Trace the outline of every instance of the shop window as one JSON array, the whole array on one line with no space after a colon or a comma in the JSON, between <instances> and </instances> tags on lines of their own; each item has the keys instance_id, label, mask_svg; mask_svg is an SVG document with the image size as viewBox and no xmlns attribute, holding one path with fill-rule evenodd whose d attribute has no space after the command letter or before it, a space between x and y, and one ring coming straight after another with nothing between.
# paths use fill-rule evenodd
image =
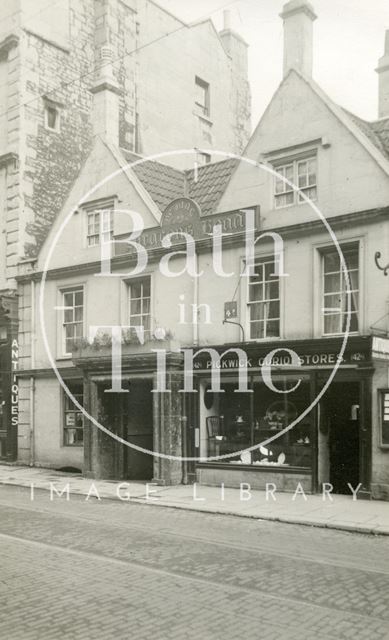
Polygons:
<instances>
[{"instance_id":1,"label":"shop window","mask_svg":"<svg viewBox=\"0 0 389 640\"><path fill-rule=\"evenodd\" d=\"M151 280L150 275L146 277L137 279L129 282L128 287L129 313L129 324L133 327L143 327L145 340L150 337L151 323Z\"/></svg>"},{"instance_id":2,"label":"shop window","mask_svg":"<svg viewBox=\"0 0 389 640\"><path fill-rule=\"evenodd\" d=\"M384 390L379 390L380 410L380 419L381 423L380 426L381 436L380 438L381 446L385 448L389 448L389 388Z\"/></svg>"},{"instance_id":3,"label":"shop window","mask_svg":"<svg viewBox=\"0 0 389 640\"><path fill-rule=\"evenodd\" d=\"M275 191L274 195L275 203L275 208L282 208L288 206L305 202L303 194L313 201L317 199L317 157L313 156L307 158L301 159L285 164L274 166L275 171L279 174L275 178ZM299 188L300 192L295 192L291 185L284 181L285 179L295 186Z\"/></svg>"},{"instance_id":4,"label":"shop window","mask_svg":"<svg viewBox=\"0 0 389 640\"><path fill-rule=\"evenodd\" d=\"M64 390L63 403L64 413L63 417L64 433L64 446L83 446L83 414ZM78 383L68 383L67 386L76 401L83 407L83 386L82 381Z\"/></svg>"},{"instance_id":5,"label":"shop window","mask_svg":"<svg viewBox=\"0 0 389 640\"><path fill-rule=\"evenodd\" d=\"M62 291L63 305L63 321L62 325L63 337L63 354L70 356L79 339L83 337L84 333L84 292L83 287L78 287L73 289L69 289Z\"/></svg>"},{"instance_id":6,"label":"shop window","mask_svg":"<svg viewBox=\"0 0 389 640\"><path fill-rule=\"evenodd\" d=\"M97 209L87 211L87 243L89 247L100 245L101 242L106 243L113 239L114 221L113 202L111 208Z\"/></svg>"},{"instance_id":7,"label":"shop window","mask_svg":"<svg viewBox=\"0 0 389 640\"><path fill-rule=\"evenodd\" d=\"M207 117L209 117L210 113L210 88L209 84L200 78L196 76L195 79L195 102L196 112L200 115Z\"/></svg>"},{"instance_id":8,"label":"shop window","mask_svg":"<svg viewBox=\"0 0 389 640\"><path fill-rule=\"evenodd\" d=\"M276 266L274 258L266 258L255 263L254 270L254 274L249 278L248 287L249 333L250 340L280 337L280 302L279 279L278 275L274 275Z\"/></svg>"},{"instance_id":9,"label":"shop window","mask_svg":"<svg viewBox=\"0 0 389 640\"><path fill-rule=\"evenodd\" d=\"M322 304L324 325L323 330L324 335L338 335L346 332L348 313L348 297L346 285L346 280L337 250L333 249L328 251L323 252L322 258L323 288L323 300ZM350 332L357 332L359 328L359 254L358 245L352 245L354 246L342 248L348 274L351 293L350 300Z\"/></svg>"},{"instance_id":10,"label":"shop window","mask_svg":"<svg viewBox=\"0 0 389 640\"><path fill-rule=\"evenodd\" d=\"M252 393L235 393L237 383L226 383L222 385L223 393L217 395L214 405L217 409L211 417L206 418L206 427L209 457L220 455L237 453L228 459L221 460L220 463L241 464L250 464L265 467L295 467L310 469L312 464L312 426L311 415L307 416L291 429L266 445L261 444L286 429L310 404L310 387L309 378L294 373L287 376L273 375L273 383L280 393L273 392L261 381L255 381L251 383ZM251 451L247 449L259 445Z\"/></svg>"}]
</instances>

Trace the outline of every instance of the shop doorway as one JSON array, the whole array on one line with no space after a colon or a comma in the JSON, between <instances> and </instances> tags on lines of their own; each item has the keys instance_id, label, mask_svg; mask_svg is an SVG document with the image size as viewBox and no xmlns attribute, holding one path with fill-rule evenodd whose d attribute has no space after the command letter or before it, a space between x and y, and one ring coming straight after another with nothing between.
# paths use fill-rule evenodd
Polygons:
<instances>
[{"instance_id":1,"label":"shop doorway","mask_svg":"<svg viewBox=\"0 0 389 640\"><path fill-rule=\"evenodd\" d=\"M129 383L130 393L125 395L123 417L123 431L128 442L144 449L153 450L153 424L152 381L146 380L131 380ZM126 479L143 481L152 479L153 475L153 456L139 451L131 447L125 446L124 469Z\"/></svg>"},{"instance_id":2,"label":"shop doorway","mask_svg":"<svg viewBox=\"0 0 389 640\"><path fill-rule=\"evenodd\" d=\"M333 492L340 494L350 494L349 483L355 488L360 483L359 474L360 407L360 390L358 382L345 381L332 384L321 402L321 412L318 447L319 453L319 483L328 482L333 486Z\"/></svg>"},{"instance_id":3,"label":"shop doorway","mask_svg":"<svg viewBox=\"0 0 389 640\"><path fill-rule=\"evenodd\" d=\"M129 393L105 393L110 385L104 384L99 386L99 412L98 419L112 432L135 446L152 451L153 447L153 422L152 381L145 379L123 381L124 387L129 389ZM101 438L99 452L100 464L107 476L125 480L148 481L153 477L153 456L121 443L110 436L103 434Z\"/></svg>"}]
</instances>

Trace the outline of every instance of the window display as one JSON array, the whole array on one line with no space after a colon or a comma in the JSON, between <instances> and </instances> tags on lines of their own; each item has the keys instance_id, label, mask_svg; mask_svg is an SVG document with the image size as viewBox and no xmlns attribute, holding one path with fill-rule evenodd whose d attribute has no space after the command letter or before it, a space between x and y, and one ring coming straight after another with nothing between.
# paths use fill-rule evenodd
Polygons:
<instances>
[{"instance_id":1,"label":"window display","mask_svg":"<svg viewBox=\"0 0 389 640\"><path fill-rule=\"evenodd\" d=\"M293 427L266 445L267 440L288 427L310 404L310 390L309 379L291 375L274 377L274 385L281 393L272 392L262 381L252 381L250 393L235 393L236 384L228 383L222 385L223 393L219 394L215 403L219 413L213 417L214 423L218 425L218 433L210 437L208 427L208 456L229 454L236 452L236 456L220 461L235 464L249 464L265 466L278 466L311 468L312 437L311 418L310 413ZM252 451L247 450L256 445L260 445ZM298 380L302 381L296 386Z\"/></svg>"}]
</instances>

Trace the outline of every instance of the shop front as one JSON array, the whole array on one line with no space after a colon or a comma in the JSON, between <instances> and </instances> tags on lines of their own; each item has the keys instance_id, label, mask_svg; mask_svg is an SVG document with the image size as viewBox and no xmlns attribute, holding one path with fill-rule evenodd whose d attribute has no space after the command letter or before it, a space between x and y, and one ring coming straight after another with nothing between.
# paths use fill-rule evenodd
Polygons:
<instances>
[{"instance_id":1,"label":"shop front","mask_svg":"<svg viewBox=\"0 0 389 640\"><path fill-rule=\"evenodd\" d=\"M252 489L264 489L271 484L279 491L295 492L301 486L306 493L315 493L331 487L334 493L349 494L358 487L358 497L385 497L389 482L387 459L389 441L377 446L379 422L378 408L381 396L389 406L389 392L382 396L383 380L388 380L388 360L380 359L374 349L376 338L351 336L349 340L335 376L330 380L342 346L342 339L324 339L266 343L239 343L239 348L224 345L193 350L192 390L187 388L188 376L184 368L183 350L176 345L167 347L162 391L156 356L149 345L124 347L122 358L122 391L118 393L112 391L112 354L89 350L76 354L74 362L83 375L84 404L90 414L108 429L107 433L88 422L84 426L84 473L87 477L134 481L151 481L160 484L197 483L216 486L237 487L246 482ZM247 353L247 387L242 389L241 352ZM214 368L218 369L219 381L211 374ZM265 369L271 352L271 368ZM298 356L291 362L291 350Z\"/></svg>"},{"instance_id":2,"label":"shop front","mask_svg":"<svg viewBox=\"0 0 389 640\"><path fill-rule=\"evenodd\" d=\"M371 394L373 369L372 362L371 339L351 337L332 384L327 384L341 348L341 340L308 340L263 345L253 344L239 345L247 354L248 375L247 392L239 392L238 361L231 352L220 361L220 392L212 391L211 378L212 360L200 355L196 376L198 381L199 397L197 452L202 461L195 463L196 481L205 484L236 487L247 482L252 488L263 489L272 482L280 491L294 491L300 482L305 492L318 492L325 483L331 484L335 493L350 493L349 484L354 488L361 482L360 495L369 493L371 462ZM277 354L272 357L271 378L266 375L263 367L268 353L277 349ZM294 367L288 350L293 350L299 357L299 365ZM226 348L214 347L220 354ZM317 397L325 389L318 402Z\"/></svg>"},{"instance_id":3,"label":"shop front","mask_svg":"<svg viewBox=\"0 0 389 640\"><path fill-rule=\"evenodd\" d=\"M167 348L165 379L166 393L155 392L158 385L155 358L150 342L143 345L123 347L121 369L120 392L114 389L112 370L112 348L96 350L89 348L82 349L74 354L74 362L83 375L83 390L84 406L91 417L105 428L100 430L91 420L84 420L84 475L91 478L130 481L155 482L159 484L178 484L182 482L182 431L183 427L182 412L182 396L179 392L182 379L182 356ZM160 452L175 456L177 460L156 456L153 452Z\"/></svg>"}]
</instances>

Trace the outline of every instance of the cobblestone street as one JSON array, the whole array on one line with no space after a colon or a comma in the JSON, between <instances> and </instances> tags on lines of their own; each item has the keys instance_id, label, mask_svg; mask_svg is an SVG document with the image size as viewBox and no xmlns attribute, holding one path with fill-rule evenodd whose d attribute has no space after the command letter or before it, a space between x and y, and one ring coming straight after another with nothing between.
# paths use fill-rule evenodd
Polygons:
<instances>
[{"instance_id":1,"label":"cobblestone street","mask_svg":"<svg viewBox=\"0 0 389 640\"><path fill-rule=\"evenodd\" d=\"M36 492L34 502L25 488L1 487L0 500L1 582L0 637L8 640L95 639L173 639L177 638L289 640L300 639L389 639L389 539L373 537L306 527L117 502L73 496L68 501L57 496L51 503L49 492Z\"/></svg>"}]
</instances>

